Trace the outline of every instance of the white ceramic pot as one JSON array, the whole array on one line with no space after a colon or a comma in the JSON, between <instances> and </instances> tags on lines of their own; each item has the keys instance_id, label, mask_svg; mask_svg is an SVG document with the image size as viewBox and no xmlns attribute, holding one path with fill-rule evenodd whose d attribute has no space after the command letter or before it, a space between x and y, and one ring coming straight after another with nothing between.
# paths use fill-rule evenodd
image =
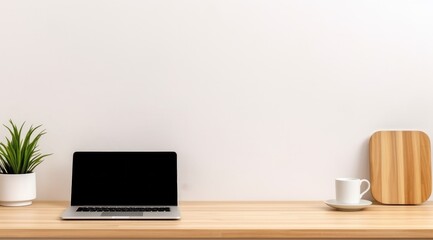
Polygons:
<instances>
[{"instance_id":1,"label":"white ceramic pot","mask_svg":"<svg viewBox=\"0 0 433 240\"><path fill-rule=\"evenodd\" d=\"M29 173L25 174L0 174L0 205L5 206L26 206L32 204L32 200L36 198L36 177L35 173Z\"/></svg>"}]
</instances>

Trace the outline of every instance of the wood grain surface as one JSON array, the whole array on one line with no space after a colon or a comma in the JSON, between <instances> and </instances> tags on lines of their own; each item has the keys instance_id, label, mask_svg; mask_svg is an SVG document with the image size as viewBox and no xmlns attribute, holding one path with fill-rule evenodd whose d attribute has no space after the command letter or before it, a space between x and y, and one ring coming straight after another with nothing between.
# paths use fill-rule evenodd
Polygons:
<instances>
[{"instance_id":1,"label":"wood grain surface","mask_svg":"<svg viewBox=\"0 0 433 240\"><path fill-rule=\"evenodd\" d=\"M380 131L373 134L370 140L370 175L372 196L379 202L385 204L419 204L425 202L429 197L431 193L431 157L430 142L428 137L425 133L418 131Z\"/></svg>"},{"instance_id":2,"label":"wood grain surface","mask_svg":"<svg viewBox=\"0 0 433 240\"><path fill-rule=\"evenodd\" d=\"M67 206L68 202L36 202L32 205L27 207L0 207L0 238L8 239L19 238L82 238L119 239L138 238L142 239L157 238L182 238L187 239L202 238L254 239L261 238L265 239L278 238L423 238L433 238L433 205L430 201L425 204L412 206L400 205L373 205L361 211L349 212L336 211L321 202L182 202L180 206L182 215L182 220L158 221L141 220L131 221L127 220L89 221L66 221L60 219L60 215Z\"/></svg>"}]
</instances>

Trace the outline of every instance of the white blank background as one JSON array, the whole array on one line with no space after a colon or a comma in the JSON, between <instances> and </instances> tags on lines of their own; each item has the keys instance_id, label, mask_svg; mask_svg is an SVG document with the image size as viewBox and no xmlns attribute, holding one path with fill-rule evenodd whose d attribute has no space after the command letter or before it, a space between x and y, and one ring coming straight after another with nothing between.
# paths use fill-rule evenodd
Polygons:
<instances>
[{"instance_id":1,"label":"white blank background","mask_svg":"<svg viewBox=\"0 0 433 240\"><path fill-rule=\"evenodd\" d=\"M78 0L62 1L24 1L0 0L0 121L5 124L10 118L19 123L43 124L48 133L41 141L40 147L43 152L55 153L37 168L38 199L69 199L72 153L77 150L173 150L178 153L180 198L184 200L323 200L334 197L334 178L346 176L369 178L368 139L374 131L385 129L420 129L433 137L433 1L368 0L358 1L334 0L322 1L224 0L82 1ZM0 138L4 138L6 131L1 127Z\"/></svg>"}]
</instances>

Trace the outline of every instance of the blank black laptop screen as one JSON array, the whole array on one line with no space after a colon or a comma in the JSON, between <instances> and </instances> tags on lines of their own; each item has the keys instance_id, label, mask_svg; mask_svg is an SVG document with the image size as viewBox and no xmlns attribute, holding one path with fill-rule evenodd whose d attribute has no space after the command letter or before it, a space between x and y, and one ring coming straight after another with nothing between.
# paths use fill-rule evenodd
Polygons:
<instances>
[{"instance_id":1,"label":"blank black laptop screen","mask_svg":"<svg viewBox=\"0 0 433 240\"><path fill-rule=\"evenodd\" d=\"M173 206L177 206L177 157L175 152L75 152L73 157L72 188L71 206L76 206L80 205L85 206L93 205L118 206L139 206L137 205Z\"/></svg>"}]
</instances>

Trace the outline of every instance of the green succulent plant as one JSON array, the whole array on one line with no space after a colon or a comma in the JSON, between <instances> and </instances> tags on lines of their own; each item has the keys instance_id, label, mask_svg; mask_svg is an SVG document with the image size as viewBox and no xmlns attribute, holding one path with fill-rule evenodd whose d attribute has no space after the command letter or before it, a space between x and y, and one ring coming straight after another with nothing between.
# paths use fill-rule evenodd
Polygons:
<instances>
[{"instance_id":1,"label":"green succulent plant","mask_svg":"<svg viewBox=\"0 0 433 240\"><path fill-rule=\"evenodd\" d=\"M48 156L52 154L42 154L38 148L38 142L42 136L46 133L45 130L39 132L35 132L43 125L40 125L35 127L31 126L22 139L24 123L18 128L11 119L10 121L11 127L4 125L10 133L10 139L6 136L6 143L0 142L0 174L21 174L32 173L37 166ZM35 133L36 135L32 138Z\"/></svg>"}]
</instances>

